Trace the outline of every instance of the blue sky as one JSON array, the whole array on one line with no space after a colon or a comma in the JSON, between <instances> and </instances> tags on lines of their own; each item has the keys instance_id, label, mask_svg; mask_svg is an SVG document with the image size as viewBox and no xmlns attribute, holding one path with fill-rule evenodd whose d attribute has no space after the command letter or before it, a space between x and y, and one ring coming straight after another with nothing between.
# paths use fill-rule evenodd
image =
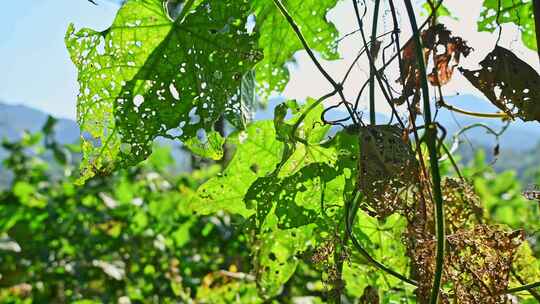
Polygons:
<instances>
[{"instance_id":1,"label":"blue sky","mask_svg":"<svg viewBox=\"0 0 540 304\"><path fill-rule=\"evenodd\" d=\"M61 117L74 119L76 112L76 97L78 90L76 69L71 62L64 44L64 35L69 23L73 22L77 28L88 27L99 30L105 29L111 24L118 7L112 0L99 0L100 6L93 5L86 0L4 0L0 12L0 101L13 104L23 104ZM475 0L464 6L458 1L450 1L447 6L460 20L455 20L443 17L441 21L457 34L467 40L476 51L467 58L462 58L462 65L469 68L477 68L480 61L496 42L496 34L476 32L476 21L480 13L482 0ZM301 99L321 96L329 92L330 88L327 82L316 69L304 52L300 52L295 56L297 64L292 67L291 80L283 93L285 97ZM339 79L348 65L352 62L361 43L358 36L352 36L340 44L341 61L323 62L328 72ZM536 53L525 48L521 42L519 31L513 26L504 24L501 45L509 47L524 60L539 69ZM355 17L348 1L341 1L338 5L328 16L343 34L356 27ZM471 86L459 73L455 73L452 82L443 88L445 95L466 94L472 94L485 99L480 92ZM361 83L368 75L368 61L363 58L349 78L349 84ZM401 23L402 39L407 39L410 34L409 24L403 16L399 16ZM377 112L389 113L390 110L381 94L378 99ZM389 16L385 12L382 17L380 32L390 31ZM356 93L356 85L346 86L345 94L353 98ZM395 79L399 77L396 70L389 72L389 79ZM367 94L361 101L361 107L367 108ZM368 16L364 23L372 24ZM398 11L405 11L399 4ZM416 0L418 6L424 1ZM328 103L337 102L329 99Z\"/></svg>"},{"instance_id":2,"label":"blue sky","mask_svg":"<svg viewBox=\"0 0 540 304\"><path fill-rule=\"evenodd\" d=\"M105 3L95 6L85 0L3 0L0 18L0 101L15 104L23 104L49 112L61 117L74 118L76 110L76 96L78 88L76 80L76 70L70 61L68 53L64 45L64 37L68 24L73 21L78 28L85 26L103 30L112 22L118 5Z\"/></svg>"}]
</instances>

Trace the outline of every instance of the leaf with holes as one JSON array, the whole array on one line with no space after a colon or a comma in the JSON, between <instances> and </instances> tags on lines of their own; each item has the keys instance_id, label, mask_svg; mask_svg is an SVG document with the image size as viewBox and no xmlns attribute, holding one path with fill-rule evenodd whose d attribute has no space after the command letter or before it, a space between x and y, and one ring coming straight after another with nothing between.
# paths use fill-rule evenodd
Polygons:
<instances>
[{"instance_id":1,"label":"leaf with holes","mask_svg":"<svg viewBox=\"0 0 540 304\"><path fill-rule=\"evenodd\" d=\"M243 202L244 197L252 183L259 177L262 177L272 172L279 161L283 147L282 143L275 140L275 132L271 121L262 121L251 124L246 130L232 134L228 139L229 143L238 145L235 155L222 174L209 180L198 189L198 198L189 203L195 211L202 214L210 214L222 210L232 213L239 214L247 218L255 212L247 208Z\"/></svg>"},{"instance_id":2,"label":"leaf with holes","mask_svg":"<svg viewBox=\"0 0 540 304\"><path fill-rule=\"evenodd\" d=\"M289 79L289 73L286 63L294 62L293 55L298 51L304 50L302 45L286 20L272 1L264 0L253 0L253 9L256 16L256 26L260 32L259 44L264 51L264 58L256 67L256 74L257 80L262 86L262 91L267 94L273 91L282 92ZM334 42L338 36L337 30L333 24L327 20L326 15L336 4L338 0L290 0L282 1L294 19L301 29L304 36L310 47L321 54L323 58L330 60L338 59L337 46Z\"/></svg>"},{"instance_id":3,"label":"leaf with holes","mask_svg":"<svg viewBox=\"0 0 540 304\"><path fill-rule=\"evenodd\" d=\"M497 107L512 117L517 116L526 121L530 121L535 120L540 121L540 89L540 75L528 64L517 57L514 53L500 46L496 46L494 50L487 55L480 63L482 68L478 70L469 70L460 68L460 70L467 79L478 89Z\"/></svg>"},{"instance_id":4,"label":"leaf with holes","mask_svg":"<svg viewBox=\"0 0 540 304\"><path fill-rule=\"evenodd\" d=\"M499 24L510 23L515 24L520 30L522 40L525 46L533 50L537 50L534 15L533 0L484 0L482 10L477 25L479 31L485 31L492 32L497 29L497 21Z\"/></svg>"},{"instance_id":5,"label":"leaf with holes","mask_svg":"<svg viewBox=\"0 0 540 304\"><path fill-rule=\"evenodd\" d=\"M417 171L418 165L411 147L409 143L405 142L403 138L404 131L398 125L378 125L372 126L360 127L359 136L360 156L358 164L358 184L359 190L367 197L360 207L374 216L383 218L395 212L403 209L403 202L399 194L404 190L414 185L417 180Z\"/></svg>"},{"instance_id":6,"label":"leaf with holes","mask_svg":"<svg viewBox=\"0 0 540 304\"><path fill-rule=\"evenodd\" d=\"M258 36L247 32L246 25L250 7L249 1L229 1L205 0L183 19L171 20L160 0L127 1L119 11L113 24L108 30L101 32L85 29L76 33L71 25L65 39L72 59L79 71L80 92L78 102L78 121L83 132L83 181L99 172L107 173L119 165L133 165L143 160L150 154L153 140L159 136L183 140L189 145L195 144L197 151L206 150L205 156L210 156L216 159L222 155L219 136L212 131L214 122L222 115L234 124L242 114L240 90L243 75L251 69L262 55L256 47Z\"/></svg>"}]
</instances>

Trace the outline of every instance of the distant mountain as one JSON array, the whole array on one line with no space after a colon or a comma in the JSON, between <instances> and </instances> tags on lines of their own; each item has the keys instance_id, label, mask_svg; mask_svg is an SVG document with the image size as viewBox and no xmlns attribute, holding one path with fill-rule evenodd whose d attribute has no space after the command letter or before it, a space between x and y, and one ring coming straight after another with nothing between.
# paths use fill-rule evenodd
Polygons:
<instances>
[{"instance_id":1,"label":"distant mountain","mask_svg":"<svg viewBox=\"0 0 540 304\"><path fill-rule=\"evenodd\" d=\"M24 131L35 132L40 131L47 119L48 115L38 110L22 105L11 105L0 102L0 139L5 138L9 140L13 140L21 137ZM73 143L77 142L79 135L79 129L77 124L75 121L67 119L58 119L58 123L55 127L58 141L63 144Z\"/></svg>"},{"instance_id":2,"label":"distant mountain","mask_svg":"<svg viewBox=\"0 0 540 304\"><path fill-rule=\"evenodd\" d=\"M21 138L25 131L32 133L39 132L42 128L47 120L48 114L32 108L22 105L12 105L0 102L0 139L15 140ZM58 142L62 144L70 144L77 143L80 137L79 126L75 121L68 119L58 119L55 129L55 137ZM158 140L159 144L171 146L172 150L172 155L176 162L174 170L181 171L185 171L189 166L189 158L181 148L181 144L163 138ZM0 146L0 167L1 165L1 160L5 158L6 153ZM0 175L0 185L4 182Z\"/></svg>"},{"instance_id":3,"label":"distant mountain","mask_svg":"<svg viewBox=\"0 0 540 304\"><path fill-rule=\"evenodd\" d=\"M500 144L502 149L510 149L514 151L525 151L534 148L540 141L540 123L535 121L527 122L518 119L512 123L500 138ZM506 124L499 119L494 119L473 117L444 109L440 109L436 119L447 128L448 134L454 134L462 128L477 123L483 123L498 133ZM446 97L445 101L449 104L461 109L473 112L484 113L494 113L500 111L487 101L472 95L458 95L456 96ZM466 131L462 137L482 146L493 147L495 144L495 137L491 135L483 128L474 128Z\"/></svg>"},{"instance_id":4,"label":"distant mountain","mask_svg":"<svg viewBox=\"0 0 540 304\"><path fill-rule=\"evenodd\" d=\"M20 137L24 131L35 132L40 130L47 118L47 114L35 109L21 105L10 105L0 102L0 138L14 139ZM540 140L540 122L524 122L518 119L510 125L504 134L500 137L501 148L517 151L524 151L534 148ZM437 115L437 120L446 127L449 137L464 127L476 123L483 123L498 132L505 124L500 119L486 119L469 116L449 111L445 109L440 109ZM487 113L493 113L498 110L488 102L473 95L459 95L445 98L446 102L452 105L469 111ZM79 138L79 128L75 121L67 119L59 119L55 129L58 140L62 143L75 143ZM480 146L491 147L495 146L495 137L486 132L484 128L474 128L463 134L462 138L467 139ZM282 102L284 98L273 98L265 108L257 111L254 116L256 120L272 119L275 106ZM348 114L342 111L332 111L327 114L327 119L336 120L347 116ZM388 116L381 114L377 114L377 121L388 121Z\"/></svg>"}]
</instances>

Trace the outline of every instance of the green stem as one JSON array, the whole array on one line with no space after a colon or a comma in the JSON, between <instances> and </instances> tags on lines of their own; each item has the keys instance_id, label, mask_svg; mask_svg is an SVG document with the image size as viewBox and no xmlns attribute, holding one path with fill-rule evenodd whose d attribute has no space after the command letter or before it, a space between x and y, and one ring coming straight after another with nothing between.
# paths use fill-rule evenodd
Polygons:
<instances>
[{"instance_id":1,"label":"green stem","mask_svg":"<svg viewBox=\"0 0 540 304\"><path fill-rule=\"evenodd\" d=\"M375 99L375 80L374 78L376 71L374 64L370 66L370 84L369 88L370 96L370 124L375 126L376 122ZM378 16L379 14L380 0L375 0L375 3L372 24L372 30L370 47L370 51L374 49L377 34ZM373 62L375 59L372 52Z\"/></svg>"},{"instance_id":2,"label":"green stem","mask_svg":"<svg viewBox=\"0 0 540 304\"><path fill-rule=\"evenodd\" d=\"M393 113L396 117L401 127L405 129L405 126L397 111L391 98L385 88L382 77L376 72L374 75L378 82L380 88L388 104L391 108ZM363 45L365 49L368 49L368 44L365 33L363 29L363 23L362 18L360 15L358 4L356 0L352 0L354 10L361 35ZM374 60L369 52L366 52L370 67L370 70L373 69L377 71L375 66L374 64ZM360 98L360 96L357 97Z\"/></svg>"},{"instance_id":3,"label":"green stem","mask_svg":"<svg viewBox=\"0 0 540 304\"><path fill-rule=\"evenodd\" d=\"M535 288L539 288L540 286L540 282L536 282L534 283L533 283L525 285L518 287L507 289L504 293L508 294L517 292L530 290Z\"/></svg>"},{"instance_id":4,"label":"green stem","mask_svg":"<svg viewBox=\"0 0 540 304\"><path fill-rule=\"evenodd\" d=\"M356 250L371 264L376 267L404 282L408 283L414 286L418 286L418 283L415 281L406 277L381 263L371 256L367 250L363 248L352 232L352 228L356 214L359 208L359 204L362 198L361 191L356 191L355 195L352 201L347 203L345 209L345 222L346 230L347 234Z\"/></svg>"},{"instance_id":5,"label":"green stem","mask_svg":"<svg viewBox=\"0 0 540 304\"><path fill-rule=\"evenodd\" d=\"M441 106L451 111L459 113L466 115L483 118L499 118L501 119L512 118L505 113L482 113L469 111L458 108L452 105L450 105L444 102L440 102L440 106Z\"/></svg>"},{"instance_id":6,"label":"green stem","mask_svg":"<svg viewBox=\"0 0 540 304\"><path fill-rule=\"evenodd\" d=\"M464 181L464 178L460 171L459 167L456 162L452 155L450 150L448 149L444 143L441 143L441 146L446 154L452 165L454 169L461 180Z\"/></svg>"},{"instance_id":7,"label":"green stem","mask_svg":"<svg viewBox=\"0 0 540 304\"><path fill-rule=\"evenodd\" d=\"M424 111L424 118L426 126L426 139L429 155L430 166L432 178L432 190L435 210L436 230L437 241L435 270L430 299L430 304L437 304L441 285L444 262L445 240L445 229L443 203L441 188L441 178L439 168L436 146L436 135L437 131L436 127L432 122L431 111L429 97L429 91L423 54L423 49L419 31L415 16L414 10L410 0L404 0L413 33L416 47L416 53L421 83Z\"/></svg>"}]
</instances>

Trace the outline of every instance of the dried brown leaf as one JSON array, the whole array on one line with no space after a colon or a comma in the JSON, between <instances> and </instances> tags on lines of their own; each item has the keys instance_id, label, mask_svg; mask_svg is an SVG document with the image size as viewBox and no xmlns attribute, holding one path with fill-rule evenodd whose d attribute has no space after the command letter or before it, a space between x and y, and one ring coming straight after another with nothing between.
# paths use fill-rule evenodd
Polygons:
<instances>
[{"instance_id":1,"label":"dried brown leaf","mask_svg":"<svg viewBox=\"0 0 540 304\"><path fill-rule=\"evenodd\" d=\"M399 127L395 125L379 125L375 126L360 127L359 136L360 156L358 166L358 183L359 189L365 196L365 203L360 207L372 215L383 218L403 208L403 202L399 196L400 192L415 184L417 171L417 162L409 143L402 138L403 130Z\"/></svg>"},{"instance_id":2,"label":"dried brown leaf","mask_svg":"<svg viewBox=\"0 0 540 304\"><path fill-rule=\"evenodd\" d=\"M432 85L446 85L451 79L455 68L459 63L461 56L468 56L472 49L466 43L462 38L455 36L442 24L436 24L423 31L421 35L424 57L424 62L429 63L430 55L435 52L432 72L428 75L428 79ZM402 55L403 61L403 69L402 74L398 81L404 85L403 95L393 101L397 104L403 104L405 99L418 93L420 86L420 81L415 43L411 39L404 47Z\"/></svg>"},{"instance_id":3,"label":"dried brown leaf","mask_svg":"<svg viewBox=\"0 0 540 304\"><path fill-rule=\"evenodd\" d=\"M363 294L359 300L359 304L379 304L380 300L377 288L371 286L367 286L364 290Z\"/></svg>"},{"instance_id":4,"label":"dried brown leaf","mask_svg":"<svg viewBox=\"0 0 540 304\"><path fill-rule=\"evenodd\" d=\"M494 50L487 55L480 63L482 68L478 70L469 70L460 68L460 70L467 79L478 89L497 107L512 117L517 116L526 121L540 120L540 75L528 64L520 59L511 51L497 45Z\"/></svg>"}]
</instances>

